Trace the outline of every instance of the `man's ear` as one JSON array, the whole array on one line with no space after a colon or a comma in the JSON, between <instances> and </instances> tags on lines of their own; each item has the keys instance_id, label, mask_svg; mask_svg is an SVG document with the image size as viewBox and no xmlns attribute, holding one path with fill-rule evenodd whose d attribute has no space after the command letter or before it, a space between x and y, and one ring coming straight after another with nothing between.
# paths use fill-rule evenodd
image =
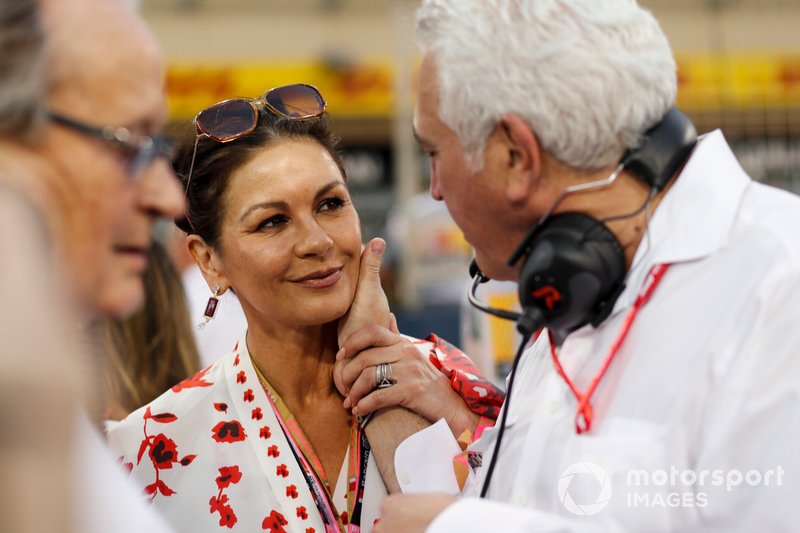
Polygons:
<instances>
[{"instance_id":1,"label":"man's ear","mask_svg":"<svg viewBox=\"0 0 800 533\"><path fill-rule=\"evenodd\" d=\"M506 197L512 205L519 205L529 200L541 177L542 161L542 154L538 140L532 130L522 118L513 114L509 114L502 117L496 127L495 134L502 150L501 155L504 159L504 163L506 175Z\"/></svg>"},{"instance_id":2,"label":"man's ear","mask_svg":"<svg viewBox=\"0 0 800 533\"><path fill-rule=\"evenodd\" d=\"M221 265L218 252L198 235L191 234L186 237L186 247L189 253L200 267L202 274L208 285L211 291L217 283L220 287L220 294L224 293L230 286Z\"/></svg>"}]
</instances>

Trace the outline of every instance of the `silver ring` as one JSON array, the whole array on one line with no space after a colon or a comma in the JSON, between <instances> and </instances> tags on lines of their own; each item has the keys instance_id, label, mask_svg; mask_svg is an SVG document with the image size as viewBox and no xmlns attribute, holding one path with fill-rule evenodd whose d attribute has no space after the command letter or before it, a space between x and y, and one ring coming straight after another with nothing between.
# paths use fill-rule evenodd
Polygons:
<instances>
[{"instance_id":1,"label":"silver ring","mask_svg":"<svg viewBox=\"0 0 800 533\"><path fill-rule=\"evenodd\" d=\"M375 367L376 369L376 388L379 389L387 388L396 383L393 379L393 373L392 368L390 363L381 363Z\"/></svg>"}]
</instances>

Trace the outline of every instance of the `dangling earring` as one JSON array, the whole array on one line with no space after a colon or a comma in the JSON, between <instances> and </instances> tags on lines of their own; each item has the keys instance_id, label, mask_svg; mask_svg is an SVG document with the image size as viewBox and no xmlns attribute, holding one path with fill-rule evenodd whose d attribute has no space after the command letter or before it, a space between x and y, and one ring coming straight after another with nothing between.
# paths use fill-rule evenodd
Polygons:
<instances>
[{"instance_id":1,"label":"dangling earring","mask_svg":"<svg viewBox=\"0 0 800 533\"><path fill-rule=\"evenodd\" d=\"M208 322L214 318L217 308L219 301L218 297L221 288L219 284L215 284L213 294L208 301L204 312L203 321L196 326L200 330L204 329Z\"/></svg>"}]
</instances>

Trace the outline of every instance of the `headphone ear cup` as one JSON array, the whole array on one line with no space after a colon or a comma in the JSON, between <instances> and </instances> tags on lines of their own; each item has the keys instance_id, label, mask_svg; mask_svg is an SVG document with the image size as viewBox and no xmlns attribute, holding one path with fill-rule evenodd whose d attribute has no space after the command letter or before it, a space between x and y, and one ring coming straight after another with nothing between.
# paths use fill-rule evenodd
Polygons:
<instances>
[{"instance_id":1,"label":"headphone ear cup","mask_svg":"<svg viewBox=\"0 0 800 533\"><path fill-rule=\"evenodd\" d=\"M521 269L519 279L519 300L527 314L534 308L543 316L547 328L564 335L589 323L598 324L608 316L616 299L624 287L625 270L625 259L622 247L612 232L600 221L582 213L571 212L555 215L543 224L531 241L530 250Z\"/></svg>"}]
</instances>

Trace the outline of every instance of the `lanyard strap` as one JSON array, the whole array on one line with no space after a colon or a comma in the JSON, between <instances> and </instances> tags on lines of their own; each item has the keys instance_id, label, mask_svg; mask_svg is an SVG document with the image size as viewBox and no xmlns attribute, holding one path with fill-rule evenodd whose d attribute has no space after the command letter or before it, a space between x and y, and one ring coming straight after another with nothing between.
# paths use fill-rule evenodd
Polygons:
<instances>
[{"instance_id":1,"label":"lanyard strap","mask_svg":"<svg viewBox=\"0 0 800 533\"><path fill-rule=\"evenodd\" d=\"M272 396L274 392L254 363L254 367L275 415L306 480L324 523L326 533L340 533L345 530L341 517L336 513L332 498L333 488L327 491L317 472L301 448L292 430L282 415ZM346 532L351 533L360 533L361 514L370 448L365 432L354 420L349 454L350 458L348 465L348 505L350 507L349 522ZM319 464L319 460L297 424L293 424L312 456L311 461Z\"/></svg>"},{"instance_id":2,"label":"lanyard strap","mask_svg":"<svg viewBox=\"0 0 800 533\"><path fill-rule=\"evenodd\" d=\"M591 382L585 393L581 392L565 372L558 357L552 333L548 330L552 358L557 371L569 387L578 402L575 420L576 432L579 434L590 431L593 415L591 403L591 398L615 356L626 338L633 323L639 311L648 301L668 268L670 264L659 264L653 266L648 273L646 281L633 306L624 319L623 325L612 345L600 369Z\"/></svg>"}]
</instances>

